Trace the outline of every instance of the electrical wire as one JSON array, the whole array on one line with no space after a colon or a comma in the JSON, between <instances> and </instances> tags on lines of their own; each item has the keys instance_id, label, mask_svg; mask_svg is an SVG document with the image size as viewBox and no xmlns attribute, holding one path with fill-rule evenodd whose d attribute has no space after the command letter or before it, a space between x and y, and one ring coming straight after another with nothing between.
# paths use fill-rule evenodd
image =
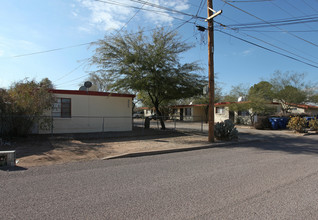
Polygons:
<instances>
[{"instance_id":1,"label":"electrical wire","mask_svg":"<svg viewBox=\"0 0 318 220\"><path fill-rule=\"evenodd\" d=\"M316 16L309 15L311 16L297 17L296 19L296 17L288 19L280 19L269 21L265 24L262 22L257 22L247 23L228 25L228 26L242 29L255 28L260 28L274 26L272 25L279 26L288 25L299 24L299 23L303 24L313 22L317 22L318 20L318 16L314 15Z\"/></svg>"},{"instance_id":2,"label":"electrical wire","mask_svg":"<svg viewBox=\"0 0 318 220\"><path fill-rule=\"evenodd\" d=\"M64 78L74 72L78 69L83 65L86 63L82 63L76 67L71 71L66 74L60 78L54 81L54 82L59 81L59 80ZM177 27L170 31L171 32L175 31L180 28L184 25L188 23L194 24L193 23L189 21L194 18L189 18L191 19L187 20L182 23ZM78 78L72 79L67 82L66 83L80 79L86 77L84 76L89 76L89 74L87 74ZM140 33L145 32L145 31L140 31L130 34L124 35L122 36L127 36L129 35L136 34ZM62 84L60 84L55 87L61 87L59 86L64 85L65 87L65 83L60 83ZM156 30L156 28L151 28L153 29L146 30L147 32L149 31ZM88 62L87 58L85 62ZM184 42L188 40L188 39L184 41ZM66 84L66 85L70 85L70 84ZM75 85L73 84L71 84L71 85Z\"/></svg>"},{"instance_id":3,"label":"electrical wire","mask_svg":"<svg viewBox=\"0 0 318 220\"><path fill-rule=\"evenodd\" d=\"M304 54L308 55L313 58L318 59L318 58L310 54L306 51L304 51L300 49L295 48L293 45L288 44L285 42L277 39L273 37L268 35L261 32L259 32L263 35L269 38L271 38L283 44L289 46L287 47L295 49L298 52L302 52ZM223 17L229 20L236 22L236 20L230 18L224 15L223 16ZM229 28L237 32L241 31L239 30L241 29L237 29L235 28L229 27ZM215 23L219 24L222 27L228 27L227 25L224 25L218 22ZM242 30L245 32L251 30L249 29L245 29L247 30ZM255 29L254 31L256 31Z\"/></svg>"},{"instance_id":4,"label":"electrical wire","mask_svg":"<svg viewBox=\"0 0 318 220\"><path fill-rule=\"evenodd\" d=\"M220 30L215 30L217 31L224 34L228 35L232 37L240 40L250 44L258 47L269 51L280 55L294 60L310 66L318 69L318 66L308 63L298 59L282 53L276 51L265 47L250 41L244 39L231 34L225 32Z\"/></svg>"},{"instance_id":5,"label":"electrical wire","mask_svg":"<svg viewBox=\"0 0 318 220\"><path fill-rule=\"evenodd\" d=\"M292 52L280 47L266 41L256 37L252 36L248 34L244 33L247 36L254 39L266 44L276 48L283 51L291 54L297 57L301 58L310 62L318 64L318 62L316 62L312 60L308 59L293 52Z\"/></svg>"},{"instance_id":6,"label":"electrical wire","mask_svg":"<svg viewBox=\"0 0 318 220\"><path fill-rule=\"evenodd\" d=\"M227 3L226 4L230 5L232 7L236 8L236 9L245 13L255 18L264 22L265 23L269 24L274 27L285 32L286 33L294 37L299 39L312 45L318 47L318 45L301 37L299 37L299 36L292 33L290 33L290 32L275 25L271 24L264 20L244 10L235 6L234 5L229 3L224 0L221 0Z\"/></svg>"}]
</instances>

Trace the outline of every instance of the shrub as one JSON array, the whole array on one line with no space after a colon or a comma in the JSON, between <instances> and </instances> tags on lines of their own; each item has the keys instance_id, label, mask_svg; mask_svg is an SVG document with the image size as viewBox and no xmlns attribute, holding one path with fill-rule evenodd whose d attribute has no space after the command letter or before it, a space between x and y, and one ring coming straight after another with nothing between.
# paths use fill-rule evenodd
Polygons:
<instances>
[{"instance_id":1,"label":"shrub","mask_svg":"<svg viewBox=\"0 0 318 220\"><path fill-rule=\"evenodd\" d=\"M309 121L309 124L310 130L314 131L318 131L318 119L313 119Z\"/></svg>"},{"instance_id":2,"label":"shrub","mask_svg":"<svg viewBox=\"0 0 318 220\"><path fill-rule=\"evenodd\" d=\"M302 118L298 116L294 117L292 117L289 121L287 125L288 128L296 132L303 133L305 132L305 130L307 123L306 119Z\"/></svg>"},{"instance_id":3,"label":"shrub","mask_svg":"<svg viewBox=\"0 0 318 220\"><path fill-rule=\"evenodd\" d=\"M221 140L231 140L238 139L238 132L233 123L231 120L226 120L223 122L219 122L215 124L214 129L214 134L216 139Z\"/></svg>"},{"instance_id":4,"label":"shrub","mask_svg":"<svg viewBox=\"0 0 318 220\"><path fill-rule=\"evenodd\" d=\"M268 117L264 116L260 116L260 118L259 116L257 122L254 123L255 130L256 129L261 129L259 130L269 129L271 128L271 124Z\"/></svg>"}]
</instances>

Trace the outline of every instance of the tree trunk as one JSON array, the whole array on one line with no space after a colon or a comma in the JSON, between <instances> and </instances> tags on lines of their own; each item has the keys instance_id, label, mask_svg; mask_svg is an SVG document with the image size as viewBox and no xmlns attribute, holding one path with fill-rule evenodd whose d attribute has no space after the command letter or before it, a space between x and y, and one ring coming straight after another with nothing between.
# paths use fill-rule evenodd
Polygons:
<instances>
[{"instance_id":1,"label":"tree trunk","mask_svg":"<svg viewBox=\"0 0 318 220\"><path fill-rule=\"evenodd\" d=\"M162 111L160 111L158 106L155 106L156 111L160 121L162 131L163 130L165 130L166 129L162 113L160 112Z\"/></svg>"}]
</instances>

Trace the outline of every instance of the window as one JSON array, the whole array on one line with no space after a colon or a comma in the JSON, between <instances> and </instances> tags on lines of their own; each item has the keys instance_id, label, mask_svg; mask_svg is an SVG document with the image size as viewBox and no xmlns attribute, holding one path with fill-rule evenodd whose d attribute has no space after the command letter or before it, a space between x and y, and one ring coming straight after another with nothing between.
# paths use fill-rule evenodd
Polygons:
<instances>
[{"instance_id":1,"label":"window","mask_svg":"<svg viewBox=\"0 0 318 220\"><path fill-rule=\"evenodd\" d=\"M191 116L191 108L186 108L185 111L185 116Z\"/></svg>"},{"instance_id":2,"label":"window","mask_svg":"<svg viewBox=\"0 0 318 220\"><path fill-rule=\"evenodd\" d=\"M224 107L216 107L216 113L219 114L224 114Z\"/></svg>"},{"instance_id":3,"label":"window","mask_svg":"<svg viewBox=\"0 0 318 220\"><path fill-rule=\"evenodd\" d=\"M52 114L53 117L70 118L71 116L71 99L69 98L58 98L54 104L53 103Z\"/></svg>"},{"instance_id":4,"label":"window","mask_svg":"<svg viewBox=\"0 0 318 220\"><path fill-rule=\"evenodd\" d=\"M249 116L249 112L247 111L238 111L238 116Z\"/></svg>"},{"instance_id":5,"label":"window","mask_svg":"<svg viewBox=\"0 0 318 220\"><path fill-rule=\"evenodd\" d=\"M179 114L178 113L178 109L173 109L173 113L172 111L173 115Z\"/></svg>"}]
</instances>

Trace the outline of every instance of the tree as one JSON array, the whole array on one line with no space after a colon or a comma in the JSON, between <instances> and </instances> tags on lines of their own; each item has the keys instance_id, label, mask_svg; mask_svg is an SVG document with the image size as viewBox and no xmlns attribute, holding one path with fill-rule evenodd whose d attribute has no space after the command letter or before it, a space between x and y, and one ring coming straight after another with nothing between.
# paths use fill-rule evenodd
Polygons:
<instances>
[{"instance_id":1,"label":"tree","mask_svg":"<svg viewBox=\"0 0 318 220\"><path fill-rule=\"evenodd\" d=\"M30 81L26 79L12 84L8 90L1 90L0 107L1 119L7 124L7 128L1 128L6 129L6 133L10 133L10 135L26 135L29 131L32 126L35 122L40 122L40 118L46 110L50 109L54 101L53 95L49 91L53 86L49 79L45 78L42 81L38 83L34 80ZM42 120L43 125L48 122Z\"/></svg>"},{"instance_id":2,"label":"tree","mask_svg":"<svg viewBox=\"0 0 318 220\"><path fill-rule=\"evenodd\" d=\"M223 99L223 101L228 102L237 102L239 97L243 97L246 98L248 94L249 89L246 85L242 84L240 84L236 86L232 86L232 88L229 94L225 95Z\"/></svg>"},{"instance_id":3,"label":"tree","mask_svg":"<svg viewBox=\"0 0 318 220\"><path fill-rule=\"evenodd\" d=\"M230 94L233 94L229 97L236 97L234 98L241 96L246 97L247 101L241 102L235 102L230 105L230 110L233 111L245 111L249 112L250 119L252 124L254 124L254 117L257 115L264 115L273 113L275 110L269 105L272 101L273 97L272 85L268 82L266 81L262 81L250 87L248 91L247 91L245 87L241 85L239 86L233 87L233 88Z\"/></svg>"},{"instance_id":4,"label":"tree","mask_svg":"<svg viewBox=\"0 0 318 220\"><path fill-rule=\"evenodd\" d=\"M313 83L308 83L304 81L305 75L304 73L293 73L287 72L283 73L279 71L275 71L270 80L273 87L274 98L278 100L281 104L283 114L286 114L293 104L301 104L305 102L309 99L310 94L310 90L313 86Z\"/></svg>"},{"instance_id":5,"label":"tree","mask_svg":"<svg viewBox=\"0 0 318 220\"><path fill-rule=\"evenodd\" d=\"M273 87L272 84L266 81L262 81L258 83L253 85L249 90L248 93L248 97L247 95L248 100L253 98L257 98L272 102L274 97Z\"/></svg>"},{"instance_id":6,"label":"tree","mask_svg":"<svg viewBox=\"0 0 318 220\"><path fill-rule=\"evenodd\" d=\"M204 85L204 78L196 73L201 70L197 63L190 63L180 64L180 54L190 49L191 46L181 41L176 32L169 32L161 28L154 30L150 38L145 36L142 30L136 34L130 34L126 33L122 36L119 32L116 36L105 36L105 38L93 44L97 47L93 56L90 60L91 64L97 66L97 71L94 71L95 74L103 74L114 81L110 82L109 88L115 90L124 88L130 91L138 92L142 92L148 96L158 115L162 116L160 107L164 101L189 97L200 94ZM160 116L162 129L166 129L164 122Z\"/></svg>"}]
</instances>

